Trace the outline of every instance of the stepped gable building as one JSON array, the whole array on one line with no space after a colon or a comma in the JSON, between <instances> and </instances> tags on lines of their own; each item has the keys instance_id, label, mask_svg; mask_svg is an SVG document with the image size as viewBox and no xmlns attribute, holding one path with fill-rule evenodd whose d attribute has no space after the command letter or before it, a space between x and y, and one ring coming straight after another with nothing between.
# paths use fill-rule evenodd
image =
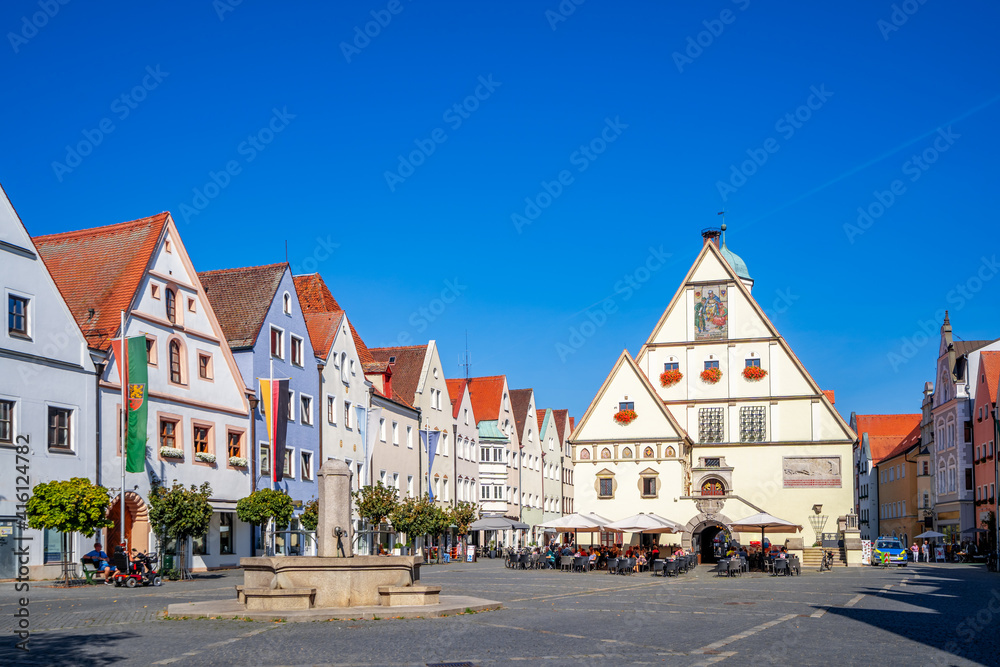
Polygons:
<instances>
[{"instance_id":1,"label":"stepped gable building","mask_svg":"<svg viewBox=\"0 0 1000 667\"><path fill-rule=\"evenodd\" d=\"M22 524L24 504L16 498L37 484L80 477L110 485L114 482L101 478L96 445L97 371L89 353L87 342L23 224L4 192L0 187L0 283L7 312L0 338L0 519L0 557L0 580L17 578L19 564L27 566L30 579L53 578L60 574L62 534L52 530L34 530ZM76 558L92 549L93 539L79 534L70 536L72 555ZM32 545L25 555L15 553L22 545Z\"/></svg>"},{"instance_id":2,"label":"stepped gable building","mask_svg":"<svg viewBox=\"0 0 1000 667\"><path fill-rule=\"evenodd\" d=\"M855 480L855 512L857 513L861 540L873 540L879 536L880 505L879 500L879 484L877 476L876 465L898 446L914 427L919 426L921 414L881 415L859 415L852 413L850 425L856 436L853 452L853 460Z\"/></svg>"},{"instance_id":3,"label":"stepped gable building","mask_svg":"<svg viewBox=\"0 0 1000 667\"><path fill-rule=\"evenodd\" d=\"M285 263L200 272L199 278L218 318L245 384L253 392L259 392L259 378L289 378L289 416L287 424L285 456L282 465L283 479L275 487L287 492L298 504L290 529L299 530L297 517L305 503L318 495L316 480L321 410L320 377L317 371L317 362L289 266ZM267 439L263 410L258 406L254 416L256 443L249 439L250 449L247 454L251 470L251 484L254 489L270 487L270 444ZM297 535L290 535L289 541L278 535L278 553L302 553L303 545L297 544Z\"/></svg>"},{"instance_id":4,"label":"stepped gable building","mask_svg":"<svg viewBox=\"0 0 1000 667\"><path fill-rule=\"evenodd\" d=\"M760 540L760 533L733 534L732 522L763 511L804 527L801 536L808 547L825 532L837 532L839 516L853 515L854 496L851 472L853 433L751 295L754 282L745 263L728 248L719 230L705 230L702 249L636 358L623 351L570 438L574 451L576 510L596 513L613 520L641 512L654 512L686 525L679 542L710 561L729 538L739 538L742 544Z\"/></svg>"},{"instance_id":5,"label":"stepped gable building","mask_svg":"<svg viewBox=\"0 0 1000 667\"><path fill-rule=\"evenodd\" d=\"M148 369L148 407L146 472L126 474L126 520L123 532L117 499L109 511L116 524L105 536L104 544L116 544L124 539L140 552L154 546L148 518L148 494L153 478L169 483L211 484L214 513L208 533L189 544L191 570L238 566L239 557L252 555L250 526L237 521L235 503L251 489L249 466L230 464L230 456L249 457L249 393L219 323L169 212L118 224L34 238L35 243L85 337L92 356L104 366L100 382L101 483L110 487L120 485L121 455L120 429L121 383L110 342L121 334L121 312L125 312L125 335L146 337Z\"/></svg>"}]
</instances>

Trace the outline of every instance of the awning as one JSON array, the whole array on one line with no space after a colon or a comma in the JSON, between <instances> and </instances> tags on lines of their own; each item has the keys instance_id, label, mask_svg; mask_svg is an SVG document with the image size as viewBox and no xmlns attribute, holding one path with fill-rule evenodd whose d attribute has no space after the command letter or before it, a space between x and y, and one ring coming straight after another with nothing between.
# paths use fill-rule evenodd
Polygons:
<instances>
[{"instance_id":1,"label":"awning","mask_svg":"<svg viewBox=\"0 0 1000 667\"><path fill-rule=\"evenodd\" d=\"M235 512L236 510L237 500L208 499L208 503L215 511L224 512Z\"/></svg>"}]
</instances>

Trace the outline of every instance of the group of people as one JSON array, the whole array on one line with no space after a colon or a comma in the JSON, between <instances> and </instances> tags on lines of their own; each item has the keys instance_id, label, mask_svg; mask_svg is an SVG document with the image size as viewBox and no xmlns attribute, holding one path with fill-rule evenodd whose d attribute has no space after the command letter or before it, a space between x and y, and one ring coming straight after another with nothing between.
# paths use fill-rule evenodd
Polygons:
<instances>
[{"instance_id":1,"label":"group of people","mask_svg":"<svg viewBox=\"0 0 1000 667\"><path fill-rule=\"evenodd\" d=\"M910 548L912 562L959 562L963 560L970 561L979 555L976 543L968 540L960 543L944 543L942 546L924 539L922 546L914 542Z\"/></svg>"},{"instance_id":2,"label":"group of people","mask_svg":"<svg viewBox=\"0 0 1000 667\"><path fill-rule=\"evenodd\" d=\"M620 545L605 546L595 545L588 548L571 543L560 544L554 541L543 547L534 547L531 553L540 556L542 562L546 568L553 568L558 567L558 559L562 556L568 556L576 558L586 558L589 565L588 569L602 569L606 567L608 559L621 558L635 558L633 569L637 572L645 569L658 559L663 558L669 560L686 554L682 547L674 546L663 546L663 552L658 544L650 547L624 547Z\"/></svg>"}]
</instances>

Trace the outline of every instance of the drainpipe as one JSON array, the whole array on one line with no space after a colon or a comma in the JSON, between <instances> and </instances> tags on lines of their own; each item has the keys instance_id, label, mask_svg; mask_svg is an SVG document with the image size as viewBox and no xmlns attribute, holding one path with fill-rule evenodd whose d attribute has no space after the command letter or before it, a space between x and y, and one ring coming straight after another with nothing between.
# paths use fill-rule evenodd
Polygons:
<instances>
[{"instance_id":1,"label":"drainpipe","mask_svg":"<svg viewBox=\"0 0 1000 667\"><path fill-rule=\"evenodd\" d=\"M102 422L102 400L100 382L105 370L107 363L103 361L95 363L96 373L95 383L96 391L95 403L96 407L96 426L95 430L96 440L96 470L95 481L97 486L101 486L102 474L101 476L102 458L102 430L101 426Z\"/></svg>"},{"instance_id":2,"label":"drainpipe","mask_svg":"<svg viewBox=\"0 0 1000 667\"><path fill-rule=\"evenodd\" d=\"M317 477L316 473L324 462L323 453L324 410L325 404L323 390L323 372L325 365L325 361L317 361L318 381L318 419L320 422L318 430L318 461L314 466L313 476L315 480ZM336 405L333 405L334 409L336 409Z\"/></svg>"},{"instance_id":3,"label":"drainpipe","mask_svg":"<svg viewBox=\"0 0 1000 667\"><path fill-rule=\"evenodd\" d=\"M416 407L418 427L418 436L416 445L417 449L418 467L418 490L417 497L419 498L423 496L422 487L422 458L421 451L422 445L420 437L420 434L422 426L422 416L421 407Z\"/></svg>"}]
</instances>

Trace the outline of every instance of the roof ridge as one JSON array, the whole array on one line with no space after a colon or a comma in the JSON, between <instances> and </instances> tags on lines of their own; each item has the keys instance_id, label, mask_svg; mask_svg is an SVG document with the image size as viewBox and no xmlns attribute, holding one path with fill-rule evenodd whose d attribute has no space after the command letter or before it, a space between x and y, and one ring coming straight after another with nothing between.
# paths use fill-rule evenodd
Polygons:
<instances>
[{"instance_id":1,"label":"roof ridge","mask_svg":"<svg viewBox=\"0 0 1000 667\"><path fill-rule=\"evenodd\" d=\"M33 241L46 240L57 238L64 239L73 238L79 235L89 235L98 230L107 231L132 225L139 226L153 221L161 216L170 216L169 210L163 212L141 218L108 225L101 225L78 230L35 236L32 237Z\"/></svg>"},{"instance_id":2,"label":"roof ridge","mask_svg":"<svg viewBox=\"0 0 1000 667\"><path fill-rule=\"evenodd\" d=\"M197 272L199 276L204 275L216 275L228 273L233 273L241 271L248 271L288 266L286 262L279 263L242 267L235 267L231 268L202 271Z\"/></svg>"}]
</instances>

